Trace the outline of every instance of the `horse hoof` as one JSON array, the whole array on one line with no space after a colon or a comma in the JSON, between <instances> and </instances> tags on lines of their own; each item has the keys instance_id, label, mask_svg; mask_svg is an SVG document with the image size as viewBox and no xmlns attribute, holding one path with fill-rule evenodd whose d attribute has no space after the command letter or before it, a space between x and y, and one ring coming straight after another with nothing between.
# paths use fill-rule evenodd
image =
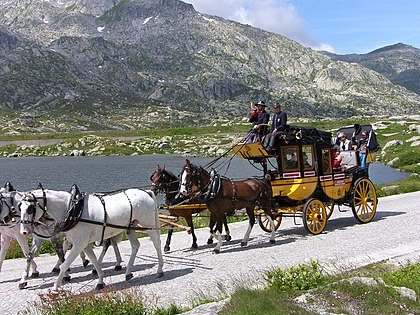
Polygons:
<instances>
[{"instance_id":1,"label":"horse hoof","mask_svg":"<svg viewBox=\"0 0 420 315\"><path fill-rule=\"evenodd\" d=\"M232 239L233 238L229 235L226 236L226 241L231 241Z\"/></svg>"},{"instance_id":2,"label":"horse hoof","mask_svg":"<svg viewBox=\"0 0 420 315\"><path fill-rule=\"evenodd\" d=\"M208 246L209 245L213 244L213 239L209 238L207 241Z\"/></svg>"},{"instance_id":3,"label":"horse hoof","mask_svg":"<svg viewBox=\"0 0 420 315\"><path fill-rule=\"evenodd\" d=\"M98 270L94 269L92 270L92 274L97 275L97 271Z\"/></svg>"},{"instance_id":4,"label":"horse hoof","mask_svg":"<svg viewBox=\"0 0 420 315\"><path fill-rule=\"evenodd\" d=\"M113 270L118 271L122 270L122 266L120 265L118 265L113 268L115 269Z\"/></svg>"},{"instance_id":5,"label":"horse hoof","mask_svg":"<svg viewBox=\"0 0 420 315\"><path fill-rule=\"evenodd\" d=\"M87 267L89 265L90 261L86 259L86 260L83 261L83 267Z\"/></svg>"},{"instance_id":6,"label":"horse hoof","mask_svg":"<svg viewBox=\"0 0 420 315\"><path fill-rule=\"evenodd\" d=\"M60 272L60 268L53 268L52 271L52 273L57 274Z\"/></svg>"},{"instance_id":7,"label":"horse hoof","mask_svg":"<svg viewBox=\"0 0 420 315\"><path fill-rule=\"evenodd\" d=\"M104 289L105 286L102 282L101 284L97 284L96 287L96 291L100 291Z\"/></svg>"},{"instance_id":8,"label":"horse hoof","mask_svg":"<svg viewBox=\"0 0 420 315\"><path fill-rule=\"evenodd\" d=\"M127 274L125 278L126 278L126 282L127 281L133 278L133 274L131 273L129 274Z\"/></svg>"},{"instance_id":9,"label":"horse hoof","mask_svg":"<svg viewBox=\"0 0 420 315\"><path fill-rule=\"evenodd\" d=\"M31 278L38 278L39 277L39 273L37 270L35 273L34 271L31 275Z\"/></svg>"},{"instance_id":10,"label":"horse hoof","mask_svg":"<svg viewBox=\"0 0 420 315\"><path fill-rule=\"evenodd\" d=\"M27 285L27 282L26 281L24 282L19 283L19 287L18 285L19 289L25 289Z\"/></svg>"},{"instance_id":11,"label":"horse hoof","mask_svg":"<svg viewBox=\"0 0 420 315\"><path fill-rule=\"evenodd\" d=\"M70 282L71 277L69 276L71 275L66 275L63 277L63 281L68 282Z\"/></svg>"},{"instance_id":12,"label":"horse hoof","mask_svg":"<svg viewBox=\"0 0 420 315\"><path fill-rule=\"evenodd\" d=\"M191 249L193 249L193 250L198 248L198 245L196 244L192 244Z\"/></svg>"},{"instance_id":13,"label":"horse hoof","mask_svg":"<svg viewBox=\"0 0 420 315\"><path fill-rule=\"evenodd\" d=\"M271 245L272 244L275 244L275 240L270 240Z\"/></svg>"},{"instance_id":14,"label":"horse hoof","mask_svg":"<svg viewBox=\"0 0 420 315\"><path fill-rule=\"evenodd\" d=\"M216 254L219 254L220 252L220 250L219 249L215 249L212 251Z\"/></svg>"},{"instance_id":15,"label":"horse hoof","mask_svg":"<svg viewBox=\"0 0 420 315\"><path fill-rule=\"evenodd\" d=\"M247 246L247 242L241 242L241 247L243 247Z\"/></svg>"},{"instance_id":16,"label":"horse hoof","mask_svg":"<svg viewBox=\"0 0 420 315\"><path fill-rule=\"evenodd\" d=\"M160 278L164 276L164 272L159 272L156 274L156 278Z\"/></svg>"},{"instance_id":17,"label":"horse hoof","mask_svg":"<svg viewBox=\"0 0 420 315\"><path fill-rule=\"evenodd\" d=\"M165 245L164 250L165 254L166 253L170 251L170 247L166 247Z\"/></svg>"}]
</instances>

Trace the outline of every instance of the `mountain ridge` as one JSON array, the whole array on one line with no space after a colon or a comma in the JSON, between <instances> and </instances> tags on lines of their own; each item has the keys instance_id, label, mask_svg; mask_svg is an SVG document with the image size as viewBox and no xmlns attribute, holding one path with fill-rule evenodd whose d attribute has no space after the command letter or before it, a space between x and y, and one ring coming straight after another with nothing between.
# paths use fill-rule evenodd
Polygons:
<instances>
[{"instance_id":1,"label":"mountain ridge","mask_svg":"<svg viewBox=\"0 0 420 315\"><path fill-rule=\"evenodd\" d=\"M390 82L385 76L355 64L333 60L329 57L304 47L285 37L235 22L197 12L192 5L176 0L90 0L69 0L42 2L27 0L0 0L0 46L5 46L1 28L16 39L16 45L7 50L1 50L0 84L6 92L0 94L0 107L24 111L31 110L44 111L74 110L93 117L98 111L102 114L132 109L144 112L150 106L164 106L169 109L223 117L247 114L249 101L264 99L267 103L281 101L290 113L297 116L343 117L355 115L373 115L393 112L414 113L420 103L420 96Z\"/></svg>"}]
</instances>

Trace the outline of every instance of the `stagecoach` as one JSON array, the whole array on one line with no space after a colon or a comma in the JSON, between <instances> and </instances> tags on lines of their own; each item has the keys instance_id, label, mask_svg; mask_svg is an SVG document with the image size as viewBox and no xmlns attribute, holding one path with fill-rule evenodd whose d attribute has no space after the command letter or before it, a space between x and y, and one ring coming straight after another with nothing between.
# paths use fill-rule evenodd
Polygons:
<instances>
[{"instance_id":1,"label":"stagecoach","mask_svg":"<svg viewBox=\"0 0 420 315\"><path fill-rule=\"evenodd\" d=\"M273 201L273 210L275 229L279 227L283 217L301 217L305 228L308 232L315 235L321 233L324 229L328 219L336 208L342 211L340 207L345 206L350 207L355 218L362 223L370 222L376 213L377 203L377 197L374 185L369 178L367 169L360 167L359 151L355 150L340 151L344 165L335 169L333 161L336 155L336 149L331 133L309 127L289 126L288 131L283 133L273 150L268 150L263 144L263 140L253 143L244 143L234 146L233 150L238 157L249 160L253 164L259 165L263 174L270 177ZM271 231L271 224L264 213L260 213L259 218L259 223L262 229L268 232ZM350 140L354 127L346 127L338 130L337 133L344 132ZM367 130L372 138L373 133L371 125L360 126L363 130ZM371 162L374 158L374 152L368 152L367 163Z\"/></svg>"}]
</instances>

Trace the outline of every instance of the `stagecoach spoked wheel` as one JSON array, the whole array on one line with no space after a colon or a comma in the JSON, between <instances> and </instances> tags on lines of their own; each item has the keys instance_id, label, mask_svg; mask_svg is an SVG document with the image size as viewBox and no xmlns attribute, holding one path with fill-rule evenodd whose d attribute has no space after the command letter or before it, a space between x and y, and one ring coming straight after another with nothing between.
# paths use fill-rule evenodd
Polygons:
<instances>
[{"instance_id":1,"label":"stagecoach spoked wheel","mask_svg":"<svg viewBox=\"0 0 420 315\"><path fill-rule=\"evenodd\" d=\"M367 178L360 178L355 182L352 194L352 210L355 217L359 222L363 223L367 223L371 221L376 214L377 204L377 197L375 188L372 182Z\"/></svg>"},{"instance_id":2,"label":"stagecoach spoked wheel","mask_svg":"<svg viewBox=\"0 0 420 315\"><path fill-rule=\"evenodd\" d=\"M326 216L328 220L331 216L333 212L334 208L334 203L329 203L325 204L326 212Z\"/></svg>"},{"instance_id":3,"label":"stagecoach spoked wheel","mask_svg":"<svg viewBox=\"0 0 420 315\"><path fill-rule=\"evenodd\" d=\"M326 210L324 204L320 200L316 199L311 199L306 202L303 211L303 220L305 229L310 233L314 235L320 234L324 230L327 220L327 215Z\"/></svg>"},{"instance_id":4,"label":"stagecoach spoked wheel","mask_svg":"<svg viewBox=\"0 0 420 315\"><path fill-rule=\"evenodd\" d=\"M269 220L267 215L264 213L262 213L258 215L258 221L259 225L263 231L268 232L266 233L271 233L271 224ZM276 214L273 219L274 225L275 230L277 230L281 224L282 218L281 214Z\"/></svg>"}]
</instances>

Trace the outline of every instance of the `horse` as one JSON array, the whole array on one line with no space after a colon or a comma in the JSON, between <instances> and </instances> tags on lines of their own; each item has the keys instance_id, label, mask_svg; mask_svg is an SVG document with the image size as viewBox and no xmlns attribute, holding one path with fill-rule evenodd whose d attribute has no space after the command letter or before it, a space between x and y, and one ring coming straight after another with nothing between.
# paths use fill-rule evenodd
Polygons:
<instances>
[{"instance_id":1,"label":"horse","mask_svg":"<svg viewBox=\"0 0 420 315\"><path fill-rule=\"evenodd\" d=\"M72 247L54 283L54 290L58 289L62 284L64 272L83 249L97 271L98 279L96 290L100 290L104 287L103 278L104 274L92 248L89 243L102 241L117 235L124 231L131 244L131 255L125 273L126 282L134 276L131 271L140 245L134 230L138 229L146 231L149 235L157 252L158 261L157 277L163 276L163 261L160 238L160 225L156 200L154 192L132 188L105 194L85 194L79 201L81 207L77 207L80 211L76 213L69 213L67 206L72 195L67 191L43 190L37 190L24 194L21 201L21 233L26 236L31 232L35 223L41 221L46 214L58 222L67 239L72 243Z\"/></svg>"},{"instance_id":2,"label":"horse","mask_svg":"<svg viewBox=\"0 0 420 315\"><path fill-rule=\"evenodd\" d=\"M36 278L40 276L34 258L43 243L49 238L58 256L58 261L51 271L54 273L59 273L61 264L65 261L64 257L69 243L65 239L63 245L59 239L63 236L59 234L52 235L52 229L49 229L44 226L36 226L33 237L33 244L30 250L26 237L21 234L19 225L20 219L20 212L18 206L20 199L20 195L8 181L4 188L0 188L0 229L1 237L0 260L0 271L8 249L9 249L11 240L16 239L23 253L27 258L27 262L25 270L19 282L18 289L22 289L26 287L30 271L32 269L31 277ZM84 253L80 254L84 268L89 264L89 260L86 259Z\"/></svg>"},{"instance_id":3,"label":"horse","mask_svg":"<svg viewBox=\"0 0 420 315\"><path fill-rule=\"evenodd\" d=\"M164 192L167 205L173 205L178 203L187 204L192 204L199 203L197 198L187 199L182 199L178 198L179 178L169 171L157 165L157 167L150 177L152 184L151 189L155 194ZM206 209L201 207L194 208L180 209L172 207L169 210L170 215L177 217L182 217L186 219L187 224L191 229L191 233L193 241L191 248L196 249L198 248L196 235L195 235L192 217L192 214L200 213ZM170 224L166 241L164 248L164 252L169 252L171 239L174 227ZM210 236L206 244L213 244L213 235L214 233L213 228L215 224L215 217L211 215L209 224L210 232ZM223 221L226 233L225 239L229 241L231 239L229 230L228 228L226 216L224 216Z\"/></svg>"},{"instance_id":4,"label":"horse","mask_svg":"<svg viewBox=\"0 0 420 315\"><path fill-rule=\"evenodd\" d=\"M255 215L254 210L257 207L263 210L271 224L272 229L270 239L270 243L275 243L275 230L272 218L272 190L269 178L260 179L256 178L241 180L232 180L224 177L220 179L221 181L221 186L219 191L206 201L209 210L216 219L216 227L218 242L213 252L219 253L222 244L221 235L222 223L224 214L240 209L245 208L249 221L249 225L245 235L240 246L246 246L253 226L255 223ZM181 170L181 174L180 193L185 196L202 195L206 194L213 185L212 176L204 168L194 165L187 159Z\"/></svg>"}]
</instances>

